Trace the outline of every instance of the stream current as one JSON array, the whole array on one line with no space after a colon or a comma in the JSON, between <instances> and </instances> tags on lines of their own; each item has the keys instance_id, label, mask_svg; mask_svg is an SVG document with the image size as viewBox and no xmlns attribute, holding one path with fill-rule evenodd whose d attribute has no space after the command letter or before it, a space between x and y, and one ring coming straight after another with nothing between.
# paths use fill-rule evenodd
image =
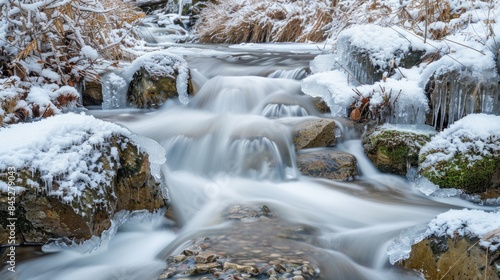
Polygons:
<instances>
[{"instance_id":1,"label":"stream current","mask_svg":"<svg viewBox=\"0 0 500 280\"><path fill-rule=\"evenodd\" d=\"M363 154L360 142L347 128L336 132L343 134L335 148L356 155L359 175L355 180L342 182L301 176L296 166L296 153L292 141L291 126L307 118L330 117L318 112L313 105L311 98L302 94L299 83L315 54L303 53L272 53L261 51L232 51L217 57L196 56L194 52L186 58L191 69L196 92L186 107L175 100L169 101L156 111L119 110L90 110L91 114L103 119L119 123L136 133L153 139L165 148L167 161L162 167L162 174L168 193L175 220L166 218L162 215L137 217L119 226L113 238L102 240L101 246L84 254L82 248L51 247L44 250L56 252L21 262L17 265L15 274L0 274L0 279L58 280L97 279L157 279L166 267L166 258L177 253L190 240L215 232L224 232L231 237L233 250L253 251L238 245L240 230L232 228L219 218L225 208L235 205L264 205L280 218L280 224L310 229L301 239L290 242L278 235L280 228L257 222L243 228L259 239L281 240L292 247L307 248L307 257L315 262L320 270L320 279L421 279L421 274L390 265L387 250L391 242L402 234L427 223L437 215L450 209L477 206L455 197L444 198L428 197L416 190L406 178L379 173Z\"/></svg>"}]
</instances>

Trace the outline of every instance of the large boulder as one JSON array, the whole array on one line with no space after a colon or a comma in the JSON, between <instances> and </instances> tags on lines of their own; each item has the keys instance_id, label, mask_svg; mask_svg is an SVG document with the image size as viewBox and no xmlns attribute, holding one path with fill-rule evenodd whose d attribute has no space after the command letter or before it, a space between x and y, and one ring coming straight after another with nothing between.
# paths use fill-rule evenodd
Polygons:
<instances>
[{"instance_id":1,"label":"large boulder","mask_svg":"<svg viewBox=\"0 0 500 280\"><path fill-rule=\"evenodd\" d=\"M316 229L310 226L293 224L285 221L272 212L266 205L237 205L226 208L221 218L226 226L202 231L202 236L198 234L184 237L179 240L177 248L170 247L159 256L167 260L167 267L158 279L185 277L196 277L196 279L296 279L317 279L321 274L314 256L318 254L313 247L306 245L302 242L318 234Z\"/></svg>"},{"instance_id":2,"label":"large boulder","mask_svg":"<svg viewBox=\"0 0 500 280\"><path fill-rule=\"evenodd\" d=\"M162 105L168 99L178 97L182 104L187 104L188 100L188 94L190 91L190 76L186 61L181 57L165 52L153 52L140 57L135 60L128 71L132 77L128 88L127 97L128 102L131 106L139 108L156 108Z\"/></svg>"},{"instance_id":3,"label":"large boulder","mask_svg":"<svg viewBox=\"0 0 500 280\"><path fill-rule=\"evenodd\" d=\"M14 233L16 244L31 243L46 243L49 239L66 237L78 241L101 235L103 231L110 228L111 220L116 212L123 210L127 211L142 210L155 211L166 206L166 199L158 180L160 175L151 173L151 165L160 163L156 156L152 159L145 149L139 146L136 142L145 142L124 128L84 115L67 114L53 117L38 122L14 125L0 130L0 224L4 232L8 231L8 235L0 234L0 244L6 244L8 236ZM16 218L15 229L7 228L10 218Z\"/></svg>"},{"instance_id":4,"label":"large boulder","mask_svg":"<svg viewBox=\"0 0 500 280\"><path fill-rule=\"evenodd\" d=\"M485 250L477 245L478 239L474 238L458 237L454 239L447 237L440 237L432 236L412 246L412 250L408 259L402 261L401 266L422 272L426 280L427 279L500 279L498 275L499 271L496 267L495 262L490 262L494 258L498 258L498 254L490 254Z\"/></svg>"},{"instance_id":5,"label":"large boulder","mask_svg":"<svg viewBox=\"0 0 500 280\"><path fill-rule=\"evenodd\" d=\"M335 121L328 119L321 119L317 118L313 119L307 119L294 127L293 136L293 141L295 145L296 150L299 150L307 148L324 147L331 146L335 144Z\"/></svg>"},{"instance_id":6,"label":"large boulder","mask_svg":"<svg viewBox=\"0 0 500 280\"><path fill-rule=\"evenodd\" d=\"M456 188L463 189L465 193L485 195L489 192L500 189L500 116L481 114L472 114L458 121L437 135L421 149L419 157L419 173L441 188Z\"/></svg>"},{"instance_id":7,"label":"large boulder","mask_svg":"<svg viewBox=\"0 0 500 280\"><path fill-rule=\"evenodd\" d=\"M302 174L308 176L324 178L336 180L345 180L350 179L357 175L356 162L356 158L351 154L330 149L314 149L310 150L302 150L297 155L297 166L301 173Z\"/></svg>"},{"instance_id":8,"label":"large boulder","mask_svg":"<svg viewBox=\"0 0 500 280\"><path fill-rule=\"evenodd\" d=\"M393 173L401 175L406 175L409 167L418 167L418 158L420 150L431 138L436 132L431 126L405 125L397 125L383 124L385 125L374 126L367 131L363 136L362 141L363 147L365 152L369 158L380 171L389 173Z\"/></svg>"},{"instance_id":9,"label":"large boulder","mask_svg":"<svg viewBox=\"0 0 500 280\"><path fill-rule=\"evenodd\" d=\"M412 245L411 250L400 263L402 266L422 272L426 279L500 279L500 272L498 268L500 264L500 253L497 248L500 243L500 212L486 212L479 210L465 210L453 210L440 214L430 222L421 238L417 238L416 243Z\"/></svg>"}]
</instances>

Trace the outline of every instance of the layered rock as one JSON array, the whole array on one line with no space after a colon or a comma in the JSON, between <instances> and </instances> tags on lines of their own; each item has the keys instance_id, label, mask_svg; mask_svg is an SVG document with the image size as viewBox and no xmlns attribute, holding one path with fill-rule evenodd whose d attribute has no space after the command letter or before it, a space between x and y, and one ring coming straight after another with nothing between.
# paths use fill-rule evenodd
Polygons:
<instances>
[{"instance_id":1,"label":"layered rock","mask_svg":"<svg viewBox=\"0 0 500 280\"><path fill-rule=\"evenodd\" d=\"M398 67L410 68L418 64L425 53L424 46L414 43L407 38L402 37L397 31L387 28L374 25L357 25L340 33L338 40L338 51L340 55L342 65L350 70L356 80L361 84L372 84L382 79L385 71L390 74Z\"/></svg>"},{"instance_id":2,"label":"layered rock","mask_svg":"<svg viewBox=\"0 0 500 280\"><path fill-rule=\"evenodd\" d=\"M98 106L102 105L103 101L102 85L100 79L96 80L91 80L87 81L87 80L84 81L84 85L82 91L82 100L83 106Z\"/></svg>"}]
</instances>

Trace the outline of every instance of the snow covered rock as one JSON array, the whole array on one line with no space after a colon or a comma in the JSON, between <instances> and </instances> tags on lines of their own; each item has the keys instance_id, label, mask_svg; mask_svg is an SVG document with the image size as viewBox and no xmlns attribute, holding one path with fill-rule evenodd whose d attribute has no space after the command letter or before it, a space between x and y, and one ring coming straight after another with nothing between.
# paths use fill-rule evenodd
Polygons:
<instances>
[{"instance_id":1,"label":"snow covered rock","mask_svg":"<svg viewBox=\"0 0 500 280\"><path fill-rule=\"evenodd\" d=\"M147 54L140 57L133 62L128 72L133 74L127 93L128 102L133 106L140 108L155 108L160 106L169 98L178 97L181 103L188 104L188 94L190 91L190 76L186 61L181 57L165 52L160 51Z\"/></svg>"},{"instance_id":2,"label":"snow covered rock","mask_svg":"<svg viewBox=\"0 0 500 280\"><path fill-rule=\"evenodd\" d=\"M293 140L296 150L302 150L300 149L319 147L324 147L331 146L335 144L335 122L330 119L319 119L308 119L298 125L294 127L293 136Z\"/></svg>"},{"instance_id":3,"label":"snow covered rock","mask_svg":"<svg viewBox=\"0 0 500 280\"><path fill-rule=\"evenodd\" d=\"M489 213L479 210L465 210L451 210L437 216L429 225L423 236L423 240L413 245L409 254L401 263L404 267L420 271L424 274L425 279L499 279L498 273L500 265L498 247L500 240L500 212L494 212Z\"/></svg>"},{"instance_id":4,"label":"snow covered rock","mask_svg":"<svg viewBox=\"0 0 500 280\"><path fill-rule=\"evenodd\" d=\"M356 158L352 155L348 153L327 149L311 149L309 150L302 150L297 155L297 166L301 173L302 174L308 176L324 178L336 180L345 180L350 179L357 175L356 162Z\"/></svg>"},{"instance_id":5,"label":"snow covered rock","mask_svg":"<svg viewBox=\"0 0 500 280\"><path fill-rule=\"evenodd\" d=\"M36 122L19 124L0 129L0 223L3 228L2 232L6 232L7 218L16 217L16 237L18 243L33 242L45 242L51 238L67 237L79 240L88 239L94 235L98 236L111 226L111 219L115 213L121 210L131 211L145 209L151 211L167 206L163 192L150 167L160 163L156 155L150 155L136 143L145 142L123 127L96 119L90 116L71 114L65 114L52 117ZM0 243L6 244L5 236L1 235ZM10 205L7 201L11 201L15 197L15 205Z\"/></svg>"},{"instance_id":6,"label":"snow covered rock","mask_svg":"<svg viewBox=\"0 0 500 280\"><path fill-rule=\"evenodd\" d=\"M418 64L421 58L425 53L427 47L410 36L403 37L396 29L372 25L356 25L341 32L338 37L337 48L340 58L340 63L351 71L357 81L362 84L372 84L382 79L384 72L390 73L395 70L395 66L410 68Z\"/></svg>"},{"instance_id":7,"label":"snow covered rock","mask_svg":"<svg viewBox=\"0 0 500 280\"><path fill-rule=\"evenodd\" d=\"M427 143L436 132L432 127L424 125L395 125L385 124L380 126L375 126L370 129L363 135L362 142L364 150L367 155L377 168L383 172L393 173L401 175L405 175L410 167L418 167L418 157L421 147Z\"/></svg>"},{"instance_id":8,"label":"snow covered rock","mask_svg":"<svg viewBox=\"0 0 500 280\"><path fill-rule=\"evenodd\" d=\"M481 114L472 114L461 119L437 135L421 149L419 157L420 164L419 173L442 188L461 188L467 193L479 193L485 195L487 191L494 191L500 189L500 116Z\"/></svg>"}]
</instances>

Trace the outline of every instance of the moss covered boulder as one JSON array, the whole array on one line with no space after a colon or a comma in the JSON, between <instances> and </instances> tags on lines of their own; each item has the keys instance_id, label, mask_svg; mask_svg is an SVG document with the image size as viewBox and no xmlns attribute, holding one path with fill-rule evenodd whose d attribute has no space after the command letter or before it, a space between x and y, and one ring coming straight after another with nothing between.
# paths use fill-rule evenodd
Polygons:
<instances>
[{"instance_id":1,"label":"moss covered boulder","mask_svg":"<svg viewBox=\"0 0 500 280\"><path fill-rule=\"evenodd\" d=\"M420 164L419 173L441 188L459 188L470 194L485 194L500 189L500 116L481 114L474 114L465 117L437 135L421 149L419 157Z\"/></svg>"},{"instance_id":2,"label":"moss covered boulder","mask_svg":"<svg viewBox=\"0 0 500 280\"><path fill-rule=\"evenodd\" d=\"M405 125L395 125L385 124L380 126L375 126L371 128L363 135L362 142L365 153L379 170L383 172L405 175L410 167L417 167L418 163L418 157L421 147L427 143L436 132L431 126Z\"/></svg>"},{"instance_id":3,"label":"moss covered boulder","mask_svg":"<svg viewBox=\"0 0 500 280\"><path fill-rule=\"evenodd\" d=\"M0 226L9 236L0 235L0 244L6 244L8 237L14 233L16 244L31 243L46 243L49 239L64 237L78 241L101 235L103 231L110 228L112 219L115 213L122 210L128 211L141 210L155 211L166 206L166 199L158 180L159 174L152 173L151 165L161 163L156 156L151 156L137 142L144 142L141 138L132 134L125 128L84 115L69 114L52 117L38 122L14 125L0 130ZM15 228L7 228L12 218L16 219Z\"/></svg>"},{"instance_id":4,"label":"moss covered boulder","mask_svg":"<svg viewBox=\"0 0 500 280\"><path fill-rule=\"evenodd\" d=\"M345 180L350 179L357 175L356 158L351 154L330 149L309 149L300 151L297 156L297 165L302 175L338 180Z\"/></svg>"},{"instance_id":5,"label":"moss covered boulder","mask_svg":"<svg viewBox=\"0 0 500 280\"><path fill-rule=\"evenodd\" d=\"M182 104L187 104L188 100L188 94L190 91L190 76L186 61L181 57L165 52L154 52L138 58L134 61L128 71L133 73L131 81L128 88L127 99L131 106L139 108L156 108L162 105L168 99L178 97Z\"/></svg>"}]
</instances>

